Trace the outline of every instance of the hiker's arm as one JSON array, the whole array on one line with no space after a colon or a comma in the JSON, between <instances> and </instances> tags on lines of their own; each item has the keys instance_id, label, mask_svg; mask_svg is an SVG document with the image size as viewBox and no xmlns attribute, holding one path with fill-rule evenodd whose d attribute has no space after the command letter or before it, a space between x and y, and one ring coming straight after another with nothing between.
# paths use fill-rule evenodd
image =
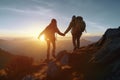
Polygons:
<instances>
[{"instance_id":1,"label":"hiker's arm","mask_svg":"<svg viewBox=\"0 0 120 80\"><path fill-rule=\"evenodd\" d=\"M69 32L72 27L73 23L71 22L69 25L69 26L64 33L65 34Z\"/></svg>"},{"instance_id":2,"label":"hiker's arm","mask_svg":"<svg viewBox=\"0 0 120 80\"><path fill-rule=\"evenodd\" d=\"M60 32L59 30L58 33L58 34L62 36L65 36L65 34Z\"/></svg>"},{"instance_id":3,"label":"hiker's arm","mask_svg":"<svg viewBox=\"0 0 120 80\"><path fill-rule=\"evenodd\" d=\"M38 39L39 39L41 35L46 31L44 30L39 34Z\"/></svg>"},{"instance_id":4,"label":"hiker's arm","mask_svg":"<svg viewBox=\"0 0 120 80\"><path fill-rule=\"evenodd\" d=\"M39 34L38 39L39 39L41 35L45 33L48 29L48 26Z\"/></svg>"},{"instance_id":5,"label":"hiker's arm","mask_svg":"<svg viewBox=\"0 0 120 80\"><path fill-rule=\"evenodd\" d=\"M41 32L38 37L39 40L40 36L44 33L42 32Z\"/></svg>"},{"instance_id":6,"label":"hiker's arm","mask_svg":"<svg viewBox=\"0 0 120 80\"><path fill-rule=\"evenodd\" d=\"M56 26L56 30L58 31L56 31L59 35L64 36L65 36L65 34L59 31L59 30Z\"/></svg>"}]
</instances>

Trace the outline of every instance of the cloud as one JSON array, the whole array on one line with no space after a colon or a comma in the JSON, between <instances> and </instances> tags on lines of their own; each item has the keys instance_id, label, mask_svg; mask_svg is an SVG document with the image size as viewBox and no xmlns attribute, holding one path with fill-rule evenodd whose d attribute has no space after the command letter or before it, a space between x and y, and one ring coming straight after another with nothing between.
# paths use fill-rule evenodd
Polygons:
<instances>
[{"instance_id":1,"label":"cloud","mask_svg":"<svg viewBox=\"0 0 120 80\"><path fill-rule=\"evenodd\" d=\"M8 7L0 8L0 10L5 10L14 12L27 14L31 14L44 15L47 13L52 13L52 10L50 9L46 9L42 7L37 6L36 9L36 10L27 9L23 9L13 8Z\"/></svg>"},{"instance_id":2,"label":"cloud","mask_svg":"<svg viewBox=\"0 0 120 80\"><path fill-rule=\"evenodd\" d=\"M54 7L54 5L55 3L48 1L36 0L30 0L35 3L36 3L45 7L50 7L48 8Z\"/></svg>"},{"instance_id":3,"label":"cloud","mask_svg":"<svg viewBox=\"0 0 120 80\"><path fill-rule=\"evenodd\" d=\"M87 21L87 25L91 27L92 28L102 30L106 30L107 26L106 25L100 24L95 22Z\"/></svg>"}]
</instances>

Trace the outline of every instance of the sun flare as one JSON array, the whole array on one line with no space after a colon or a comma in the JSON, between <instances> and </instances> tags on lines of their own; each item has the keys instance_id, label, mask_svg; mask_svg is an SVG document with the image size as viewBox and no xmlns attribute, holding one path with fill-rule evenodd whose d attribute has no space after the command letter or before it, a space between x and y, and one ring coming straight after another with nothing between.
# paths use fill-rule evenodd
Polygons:
<instances>
[{"instance_id":1,"label":"sun flare","mask_svg":"<svg viewBox=\"0 0 120 80\"><path fill-rule=\"evenodd\" d=\"M40 41L45 41L45 38L43 34L41 37L40 35Z\"/></svg>"}]
</instances>

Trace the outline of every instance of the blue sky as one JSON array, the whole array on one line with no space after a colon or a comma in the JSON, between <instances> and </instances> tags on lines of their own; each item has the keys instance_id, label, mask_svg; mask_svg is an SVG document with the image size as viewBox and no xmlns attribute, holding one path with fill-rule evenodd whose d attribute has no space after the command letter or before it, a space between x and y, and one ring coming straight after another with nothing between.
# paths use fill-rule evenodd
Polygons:
<instances>
[{"instance_id":1,"label":"blue sky","mask_svg":"<svg viewBox=\"0 0 120 80\"><path fill-rule=\"evenodd\" d=\"M36 36L49 24L51 19L56 17L58 26L61 32L64 32L65 30L68 26L72 16L74 15L78 16L82 16L87 25L87 33L83 33L86 35L102 35L108 27L109 28L118 28L116 27L120 26L120 8L119 10L120 4L120 0L0 0L0 37L7 36Z\"/></svg>"}]
</instances>

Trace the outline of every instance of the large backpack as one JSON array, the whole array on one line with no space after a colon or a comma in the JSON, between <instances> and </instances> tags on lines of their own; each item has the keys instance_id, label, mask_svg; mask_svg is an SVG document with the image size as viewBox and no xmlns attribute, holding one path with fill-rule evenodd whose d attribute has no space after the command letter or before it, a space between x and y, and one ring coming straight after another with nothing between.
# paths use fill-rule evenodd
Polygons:
<instances>
[{"instance_id":1,"label":"large backpack","mask_svg":"<svg viewBox=\"0 0 120 80\"><path fill-rule=\"evenodd\" d=\"M77 19L75 23L76 24L74 28L75 28L74 31L75 34L77 34L81 33L85 31L86 25L84 21L82 20Z\"/></svg>"},{"instance_id":2,"label":"large backpack","mask_svg":"<svg viewBox=\"0 0 120 80\"><path fill-rule=\"evenodd\" d=\"M82 21L81 24L81 30L83 33L86 29L86 25L84 21Z\"/></svg>"}]
</instances>

